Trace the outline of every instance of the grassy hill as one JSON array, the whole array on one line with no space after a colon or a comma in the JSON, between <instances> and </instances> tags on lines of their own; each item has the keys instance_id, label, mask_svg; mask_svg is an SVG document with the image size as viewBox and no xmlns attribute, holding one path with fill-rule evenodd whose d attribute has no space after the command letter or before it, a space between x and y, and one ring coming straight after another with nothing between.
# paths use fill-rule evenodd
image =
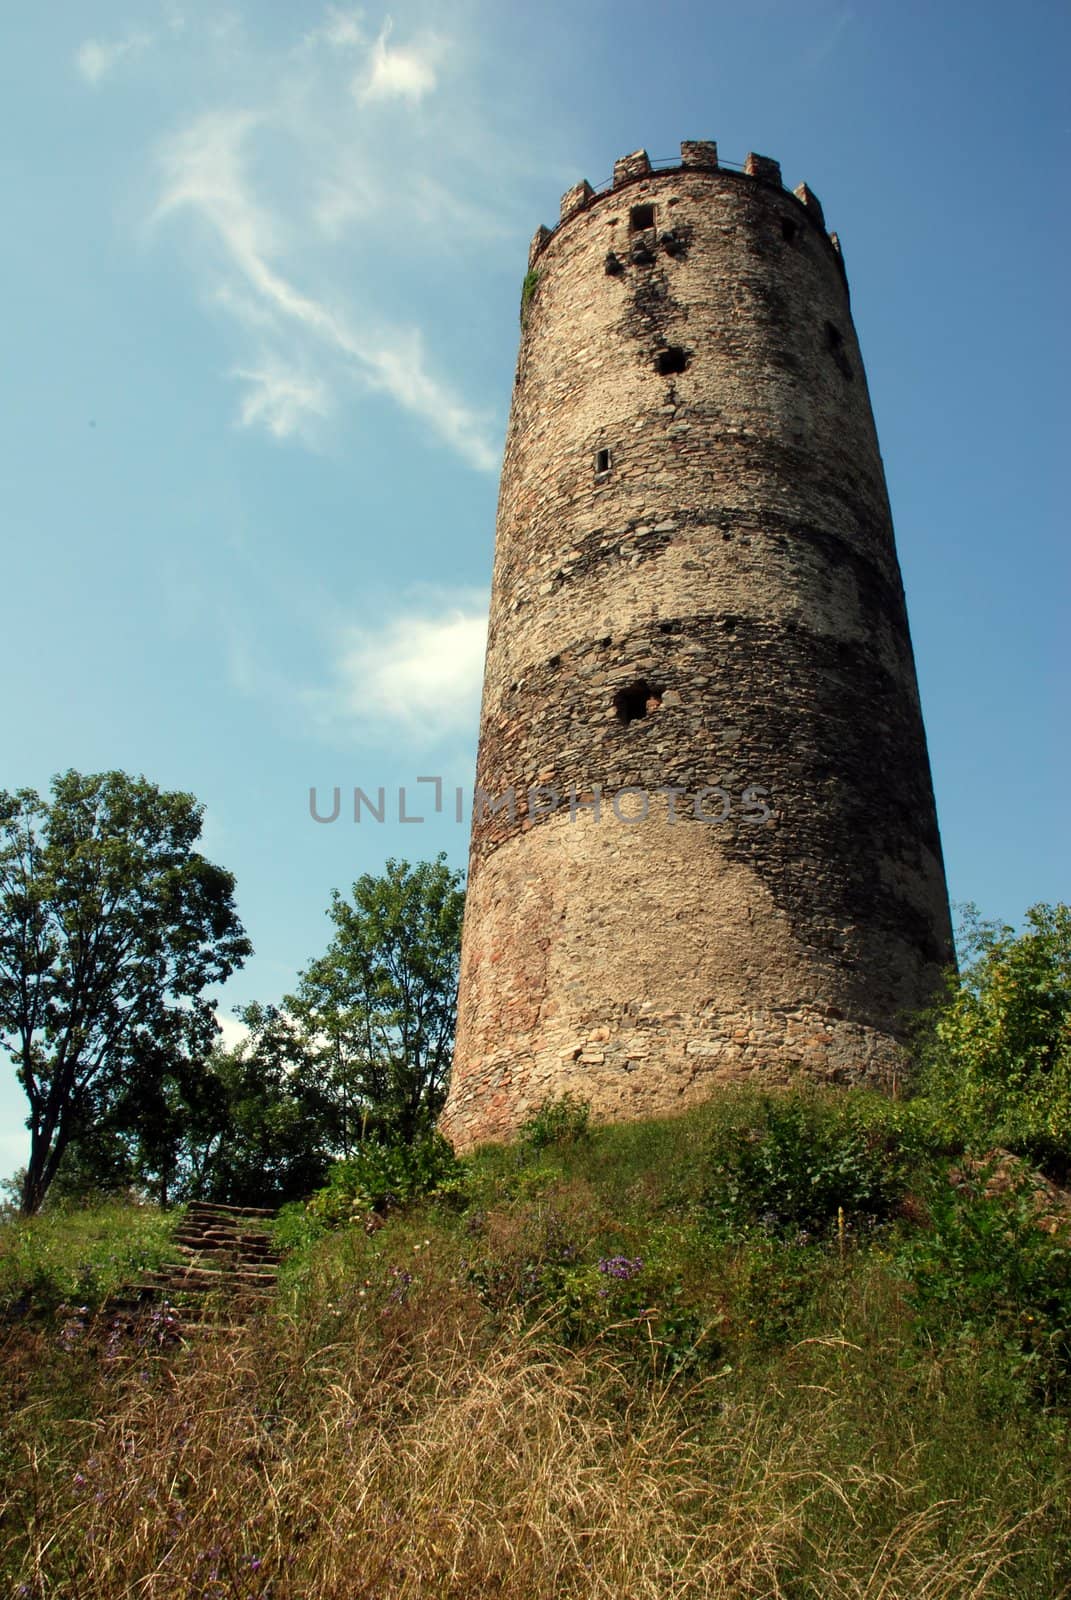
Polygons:
<instances>
[{"instance_id":1,"label":"grassy hill","mask_svg":"<svg viewBox=\"0 0 1071 1600\"><path fill-rule=\"evenodd\" d=\"M863 1092L731 1093L680 1119L588 1130L581 1105L551 1106L517 1147L488 1149L462 1165L442 1157L407 1183L352 1168L309 1211L293 1207L277 1225L288 1250L274 1301L251 1321L187 1329L159 1318L131 1331L108 1316L107 1293L162 1254L168 1219L136 1207L74 1212L0 1226L0 1303L5 1381L0 1402L0 1570L6 1595L88 1600L162 1596L337 1600L753 1597L774 1600L912 1600L948 1596L1049 1600L1071 1592L1071 1270L1061 1197L1009 1162L967 1163L917 1104L893 1104Z\"/></svg>"}]
</instances>

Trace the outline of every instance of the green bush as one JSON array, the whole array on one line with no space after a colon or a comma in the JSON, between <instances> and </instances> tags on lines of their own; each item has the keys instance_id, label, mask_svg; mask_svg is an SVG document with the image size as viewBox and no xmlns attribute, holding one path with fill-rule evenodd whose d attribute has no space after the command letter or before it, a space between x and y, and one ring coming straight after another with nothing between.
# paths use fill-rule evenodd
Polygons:
<instances>
[{"instance_id":1,"label":"green bush","mask_svg":"<svg viewBox=\"0 0 1071 1600\"><path fill-rule=\"evenodd\" d=\"M922 1023L918 1041L920 1061L918 1089L950 1146L989 1148L997 1144L1027 1157L1061 1181L1071 1169L1071 907L1036 905L1027 912L1025 931L1017 936L1010 926L981 922L971 907L959 940L967 955L961 971L949 977L944 995Z\"/></svg>"},{"instance_id":2,"label":"green bush","mask_svg":"<svg viewBox=\"0 0 1071 1600\"><path fill-rule=\"evenodd\" d=\"M701 1204L709 1216L730 1228L757 1227L771 1234L824 1234L834 1227L857 1227L890 1217L904 1196L909 1178L921 1155L921 1137L911 1114L890 1101L862 1091L841 1091L828 1094L804 1089L761 1097L746 1122L720 1122L710 1138Z\"/></svg>"},{"instance_id":3,"label":"green bush","mask_svg":"<svg viewBox=\"0 0 1071 1600\"><path fill-rule=\"evenodd\" d=\"M540 279L540 272L534 268L526 274L522 282L520 313L521 328L526 328L532 302L536 293Z\"/></svg>"},{"instance_id":4,"label":"green bush","mask_svg":"<svg viewBox=\"0 0 1071 1600\"><path fill-rule=\"evenodd\" d=\"M1009 1193L985 1194L986 1168L982 1168L957 1189L944 1178L935 1181L928 1205L929 1227L910 1236L899 1250L899 1262L909 1281L908 1298L917 1313L924 1336L939 1343L961 1338L983 1339L994 1332L1017 1353L1019 1374L1029 1377L1048 1399L1071 1397L1071 1252L1066 1229L1051 1234L1040 1225L1035 1192L1027 1181Z\"/></svg>"},{"instance_id":5,"label":"green bush","mask_svg":"<svg viewBox=\"0 0 1071 1600\"><path fill-rule=\"evenodd\" d=\"M333 1165L328 1184L311 1198L306 1209L311 1218L327 1226L337 1226L369 1211L384 1212L422 1196L463 1197L467 1169L456 1157L450 1144L435 1131L411 1143L368 1140L361 1144L354 1155Z\"/></svg>"},{"instance_id":6,"label":"green bush","mask_svg":"<svg viewBox=\"0 0 1071 1600\"><path fill-rule=\"evenodd\" d=\"M552 1145L587 1144L591 1137L589 1102L567 1090L560 1097L548 1097L541 1104L531 1118L522 1124L519 1131L522 1141L534 1150L540 1150Z\"/></svg>"}]
</instances>

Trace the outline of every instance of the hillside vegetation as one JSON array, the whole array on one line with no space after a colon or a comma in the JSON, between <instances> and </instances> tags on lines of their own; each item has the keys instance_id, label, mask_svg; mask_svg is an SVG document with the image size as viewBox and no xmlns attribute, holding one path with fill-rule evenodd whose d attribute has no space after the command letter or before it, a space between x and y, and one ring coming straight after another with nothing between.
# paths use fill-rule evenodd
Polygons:
<instances>
[{"instance_id":1,"label":"hillside vegetation","mask_svg":"<svg viewBox=\"0 0 1071 1600\"><path fill-rule=\"evenodd\" d=\"M290 1249L275 1304L242 1327L189 1329L158 1319L131 1333L73 1305L54 1314L55 1294L91 1235L141 1229L150 1252L161 1224L151 1211L72 1214L67 1262L56 1256L61 1223L45 1217L5 1227L0 1260L6 1305L1 1569L8 1594L102 1600L128 1596L340 1597L761 1596L811 1600L978 1595L1052 1600L1071 1584L1067 1409L1071 1394L1071 1274L1053 1200L1002 1163L1000 1184L967 1166L951 1184L944 1137L920 1104L895 1105L864 1091L767 1096L733 1091L681 1119L590 1130L580 1103L549 1105L516 1148L489 1149L463 1165L432 1144L399 1167L352 1164L310 1210L292 1208L277 1225Z\"/></svg>"},{"instance_id":2,"label":"hillside vegetation","mask_svg":"<svg viewBox=\"0 0 1071 1600\"><path fill-rule=\"evenodd\" d=\"M134 1319L116 1309L118 1291L165 1255L172 1217L137 1204L78 1207L0 1223L0 1580L19 1600L580 1600L981 1600L1056 1600L1071 1593L1071 1197L1071 911L1035 907L1022 934L978 924L964 966L919 1037L915 1098L895 1102L860 1089L725 1090L678 1119L592 1129L582 1100L545 1103L513 1146L488 1148L463 1162L434 1134L408 1144L363 1140L309 1201L286 1207L274 1227L285 1256L274 1295L252 1315L225 1301L207 1322L179 1303Z\"/></svg>"}]
</instances>

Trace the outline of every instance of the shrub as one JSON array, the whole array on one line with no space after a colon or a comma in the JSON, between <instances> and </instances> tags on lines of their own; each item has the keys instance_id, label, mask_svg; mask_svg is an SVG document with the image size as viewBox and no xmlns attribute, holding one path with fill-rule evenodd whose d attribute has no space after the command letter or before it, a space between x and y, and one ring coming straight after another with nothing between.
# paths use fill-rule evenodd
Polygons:
<instances>
[{"instance_id":1,"label":"shrub","mask_svg":"<svg viewBox=\"0 0 1071 1600\"><path fill-rule=\"evenodd\" d=\"M1008 1193L986 1194L987 1171L983 1166L957 1189L944 1180L936 1181L928 1204L930 1228L912 1235L899 1251L899 1260L909 1279L908 1299L919 1315L922 1332L939 1343L958 1337L983 1338L994 1331L1019 1354L1019 1373L1031 1378L1047 1399L1071 1396L1071 1252L1066 1228L1052 1234L1040 1225L1036 1195L1026 1173L1020 1185Z\"/></svg>"},{"instance_id":2,"label":"shrub","mask_svg":"<svg viewBox=\"0 0 1071 1600\"><path fill-rule=\"evenodd\" d=\"M1026 914L1026 930L1017 936L1010 926L982 922L970 907L960 939L967 956L961 971L949 977L944 995L922 1022L918 1042L920 1059L919 1090L950 1145L1001 1146L1028 1157L1059 1179L1071 1169L1071 906L1034 905Z\"/></svg>"},{"instance_id":3,"label":"shrub","mask_svg":"<svg viewBox=\"0 0 1071 1600\"><path fill-rule=\"evenodd\" d=\"M591 1103L567 1090L562 1096L546 1098L531 1117L520 1126L521 1139L535 1151L551 1145L578 1144L588 1143L591 1137L590 1119Z\"/></svg>"},{"instance_id":4,"label":"shrub","mask_svg":"<svg viewBox=\"0 0 1071 1600\"><path fill-rule=\"evenodd\" d=\"M537 290L540 278L539 270L533 269L526 274L522 282L520 313L521 328L526 328L532 302Z\"/></svg>"},{"instance_id":5,"label":"shrub","mask_svg":"<svg viewBox=\"0 0 1071 1600\"><path fill-rule=\"evenodd\" d=\"M710 1216L730 1226L757 1226L769 1233L824 1233L841 1221L853 1224L887 1218L898 1206L919 1153L920 1138L909 1113L876 1095L849 1090L827 1095L805 1090L762 1097L746 1125L723 1123L714 1130L707 1156L707 1178L700 1201Z\"/></svg>"},{"instance_id":6,"label":"shrub","mask_svg":"<svg viewBox=\"0 0 1071 1600\"><path fill-rule=\"evenodd\" d=\"M442 1135L432 1132L412 1143L367 1140L360 1145L354 1155L333 1165L328 1184L308 1201L308 1215L327 1226L336 1226L368 1211L383 1212L422 1196L446 1197L463 1194L466 1169Z\"/></svg>"}]
</instances>

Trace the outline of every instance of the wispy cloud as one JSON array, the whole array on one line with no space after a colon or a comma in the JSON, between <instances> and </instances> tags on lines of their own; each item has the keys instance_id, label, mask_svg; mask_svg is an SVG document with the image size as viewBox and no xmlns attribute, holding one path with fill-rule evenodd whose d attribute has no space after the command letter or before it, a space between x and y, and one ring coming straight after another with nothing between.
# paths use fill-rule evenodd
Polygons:
<instances>
[{"instance_id":1,"label":"wispy cloud","mask_svg":"<svg viewBox=\"0 0 1071 1600\"><path fill-rule=\"evenodd\" d=\"M373 46L368 71L355 81L354 89L361 100L403 99L415 103L434 90L437 82L435 63L441 52L441 45L435 38L426 37L407 46L390 46L388 42L394 24L388 17Z\"/></svg>"},{"instance_id":2,"label":"wispy cloud","mask_svg":"<svg viewBox=\"0 0 1071 1600\"><path fill-rule=\"evenodd\" d=\"M437 614L403 614L389 620L378 629L354 628L339 639L332 687L311 697L313 709L330 723L379 724L429 741L476 728L487 632L487 605L469 597Z\"/></svg>"},{"instance_id":3,"label":"wispy cloud","mask_svg":"<svg viewBox=\"0 0 1071 1600\"><path fill-rule=\"evenodd\" d=\"M435 33L412 15L396 25L343 2L308 12L288 42L241 12L163 0L157 23L114 40L88 39L79 51L79 70L87 82L100 84L125 57L169 45L168 73L154 79L163 92L175 86L180 118L153 147L157 166L149 232L181 251L233 343L220 371L245 385L235 413L239 425L279 441L323 447L358 407L390 404L416 420L426 443L443 445L473 469L490 473L498 467L500 414L468 391L464 373L481 367L479 349L461 331L474 315L465 270L474 255L507 240L519 259L530 228L523 187L546 163L517 132L523 117L515 104L502 108L479 91L491 59L478 36ZM469 297L459 318L452 288ZM396 116L397 109L420 106L420 115Z\"/></svg>"},{"instance_id":4,"label":"wispy cloud","mask_svg":"<svg viewBox=\"0 0 1071 1600\"><path fill-rule=\"evenodd\" d=\"M296 434L308 432L308 426L313 419L324 419L330 414L331 402L327 386L321 379L306 377L278 366L266 366L256 370L236 368L231 375L246 382L249 387L241 402L240 421L243 427L264 426L275 438L284 439Z\"/></svg>"},{"instance_id":5,"label":"wispy cloud","mask_svg":"<svg viewBox=\"0 0 1071 1600\"><path fill-rule=\"evenodd\" d=\"M121 39L106 41L95 39L86 39L76 52L75 61L76 69L84 80L93 87L98 86L124 59L139 54L146 49L151 42L151 35L141 31L136 31Z\"/></svg>"},{"instance_id":6,"label":"wispy cloud","mask_svg":"<svg viewBox=\"0 0 1071 1600\"><path fill-rule=\"evenodd\" d=\"M247 322L250 310L268 313L277 330L299 334L333 357L341 357L368 388L387 393L398 405L419 417L474 468L493 471L499 458L490 440L490 415L474 410L428 368L421 335L418 329L351 325L346 316L304 292L274 264L286 231L274 213L257 199L247 169L246 151L249 139L264 119L257 113L240 111L207 113L166 146L163 153L164 189L156 211L157 222L181 211L193 213L208 227L223 252L216 268L224 273L215 293L221 304L233 304L240 287L253 292L253 305L243 310ZM323 371L297 391L291 383L287 403L280 409L279 383L266 387L258 368L256 390L243 406L244 423L262 421L277 438L294 433L297 403L323 417L330 408L330 375ZM239 287L226 280L236 273Z\"/></svg>"}]
</instances>

